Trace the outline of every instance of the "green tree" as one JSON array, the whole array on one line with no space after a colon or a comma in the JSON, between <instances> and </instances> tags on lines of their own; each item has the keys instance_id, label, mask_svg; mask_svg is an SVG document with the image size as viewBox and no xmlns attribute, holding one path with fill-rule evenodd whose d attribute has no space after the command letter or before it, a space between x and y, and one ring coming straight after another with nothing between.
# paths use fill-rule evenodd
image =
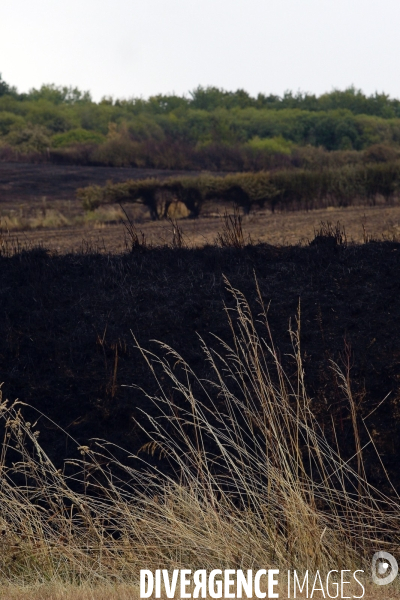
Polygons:
<instances>
[{"instance_id":1,"label":"green tree","mask_svg":"<svg viewBox=\"0 0 400 600\"><path fill-rule=\"evenodd\" d=\"M86 103L92 101L90 93L87 91L83 92L76 88L64 86L57 86L53 84L49 84L45 85L42 85L39 90L32 88L27 95L27 98L34 101L42 100L46 100L54 104L67 104Z\"/></svg>"},{"instance_id":2,"label":"green tree","mask_svg":"<svg viewBox=\"0 0 400 600\"><path fill-rule=\"evenodd\" d=\"M2 76L0 72L0 96L9 95L15 95L16 93L16 88L11 86L2 79Z\"/></svg>"}]
</instances>

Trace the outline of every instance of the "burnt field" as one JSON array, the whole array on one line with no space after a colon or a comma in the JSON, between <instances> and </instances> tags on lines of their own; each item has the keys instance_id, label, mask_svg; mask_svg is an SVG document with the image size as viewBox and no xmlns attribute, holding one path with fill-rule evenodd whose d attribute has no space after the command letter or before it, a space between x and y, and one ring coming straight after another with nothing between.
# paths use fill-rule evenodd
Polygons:
<instances>
[{"instance_id":1,"label":"burnt field","mask_svg":"<svg viewBox=\"0 0 400 600\"><path fill-rule=\"evenodd\" d=\"M73 219L83 210L75 195L76 187L135 178L171 176L172 171L0 163L0 210L29 215L56 209L72 218L67 226L49 224L2 233L0 312L0 375L4 396L31 404L55 422L41 419L40 440L57 462L76 452L76 445L60 434L59 424L81 444L89 444L92 437L102 437L136 453L148 439L139 426L146 421L140 410L153 410L141 389L156 394L157 384L134 342L133 335L143 347L158 351L152 340L159 340L176 349L201 378L211 375L202 351L199 336L217 348L213 334L230 343L232 336L223 304L233 307L232 296L227 292L223 277L248 298L255 316L260 312L255 283L257 279L280 360L288 374L296 373L288 323L294 324L299 306L301 311L301 351L312 408L333 446L337 440L345 457L355 455L352 412L331 362L337 363L351 383L357 422L363 444L366 469L373 483L386 486L373 445L375 445L393 481L398 483L399 389L399 262L400 244L396 242L400 218L399 205L333 207L313 211L275 212L257 210L243 217L244 248L221 247L215 243L224 226L223 207L210 205L198 219L180 219L178 229L183 238L177 239L169 222L150 220L147 214L135 214L135 222L147 243L129 252L130 238L118 212L112 213L114 221L80 223L79 227ZM312 242L322 223L339 221L346 229L347 236L320 244ZM176 392L165 382L167 392L174 400Z\"/></svg>"},{"instance_id":2,"label":"burnt field","mask_svg":"<svg viewBox=\"0 0 400 600\"><path fill-rule=\"evenodd\" d=\"M121 182L127 179L140 179L157 177L160 181L171 176L188 175L198 176L199 172L191 172L145 169L68 166L44 164L0 163L0 229L12 244L27 246L41 246L60 253L78 252L89 247L97 251L119 253L126 250L126 230L122 223L126 217L118 205L105 206L86 214L81 201L76 198L76 189L90 185L104 185L108 181ZM400 207L397 201L370 206L352 205L345 207L330 206L314 210L276 211L254 208L249 215L243 216L243 229L247 240L249 236L254 243L267 243L275 245L288 245L307 244L314 236L322 221L335 223L339 221L346 230L348 241L362 242L366 239L393 240L398 238L400 230ZM206 203L198 219L181 218L178 223L184 235L185 245L189 247L202 247L208 244L214 244L222 225L224 210L232 211L232 205L220 201ZM152 221L147 209L139 204L124 203L124 207L144 234L149 245L157 246L169 244L172 238L171 226L166 220Z\"/></svg>"},{"instance_id":3,"label":"burnt field","mask_svg":"<svg viewBox=\"0 0 400 600\"><path fill-rule=\"evenodd\" d=\"M76 188L94 184L100 185L105 184L107 180L122 181L130 178L137 179L148 177L162 178L178 174L191 174L186 171L171 171L164 169L148 169L130 168L70 166L49 164L14 163L0 162L0 202L31 202L44 196L51 200L73 199L75 195ZM191 172L197 175L198 171Z\"/></svg>"},{"instance_id":4,"label":"burnt field","mask_svg":"<svg viewBox=\"0 0 400 600\"><path fill-rule=\"evenodd\" d=\"M350 407L330 361L336 362L350 381L362 443L368 443L370 434L394 483L400 484L398 472L400 421L399 408L400 354L399 295L400 244L392 242L372 242L358 245L321 242L301 247L276 247L265 244L249 245L240 249L207 246L201 249L141 248L134 252L117 255L88 253L58 255L39 249L1 257L0 326L0 361L3 396L31 404L60 425L81 444L90 445L93 437L105 438L135 452L147 441L138 424L145 421L140 409L153 410L142 391L127 386L133 384L152 394L158 390L153 375L135 346L132 333L143 347L158 351L154 339L167 343L177 350L200 377L208 377L211 371L201 352L199 334L215 349L219 346L211 333L230 343L232 337L223 306L233 307L233 301L224 284L223 275L248 298L255 316L261 311L256 299L255 275L268 316L273 339L288 376L296 371L288 328L291 318L293 328L299 305L301 309L301 351L312 408L332 444L336 444L332 429L333 420L341 451L350 458L355 452ZM61 435L55 425L41 418L39 425L41 443L57 462L76 452L76 446ZM364 451L365 467L373 484L386 486L371 442ZM167 394L173 399L177 392L165 381ZM260 334L266 336L266 330L260 325Z\"/></svg>"}]
</instances>

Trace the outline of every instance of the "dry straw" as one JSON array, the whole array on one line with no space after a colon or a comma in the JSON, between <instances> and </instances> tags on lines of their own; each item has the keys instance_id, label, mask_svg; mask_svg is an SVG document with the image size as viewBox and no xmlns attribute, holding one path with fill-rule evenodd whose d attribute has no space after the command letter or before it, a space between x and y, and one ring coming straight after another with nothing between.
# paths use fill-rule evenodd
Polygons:
<instances>
[{"instance_id":1,"label":"dry straw","mask_svg":"<svg viewBox=\"0 0 400 600\"><path fill-rule=\"evenodd\" d=\"M294 385L283 370L269 330L265 312L261 304L261 322L255 322L245 297L226 281L234 307L226 311L233 333L232 345L218 339L218 352L201 343L210 373L209 381L199 380L184 359L168 346L160 344L161 357L140 348L143 357L159 382L159 395L147 398L153 405L147 418L149 441L145 449L155 455L150 459L142 452L133 462L129 454L121 461L121 450L97 440L91 448L79 447L80 460L67 461L63 470L58 470L40 445L37 425L24 421L21 403L0 403L4 434L0 466L0 572L3 582L21 585L35 585L47 582L93 585L137 583L139 569L174 568L289 568L319 570L363 568L376 548L394 550L399 533L399 504L397 496L391 500L367 483L362 466L362 448L357 444L358 467L354 468L329 444L314 417L305 388L298 329L291 332L298 377ZM342 390L352 401L348 382L344 376ZM262 326L266 337L257 333Z\"/></svg>"},{"instance_id":2,"label":"dry straw","mask_svg":"<svg viewBox=\"0 0 400 600\"><path fill-rule=\"evenodd\" d=\"M224 214L222 231L218 233L215 242L216 245L223 247L227 247L241 249L246 245L242 224L242 217L240 213L239 208L235 206L233 214L231 215L226 212ZM251 245L251 240L249 236L249 242Z\"/></svg>"}]
</instances>

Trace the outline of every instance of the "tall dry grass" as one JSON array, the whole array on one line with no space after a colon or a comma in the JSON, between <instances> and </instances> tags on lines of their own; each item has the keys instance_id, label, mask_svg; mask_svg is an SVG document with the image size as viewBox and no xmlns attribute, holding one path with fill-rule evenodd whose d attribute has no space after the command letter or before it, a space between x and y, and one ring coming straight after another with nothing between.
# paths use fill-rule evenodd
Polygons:
<instances>
[{"instance_id":1,"label":"tall dry grass","mask_svg":"<svg viewBox=\"0 0 400 600\"><path fill-rule=\"evenodd\" d=\"M216 245L223 247L228 247L240 249L245 247L246 243L242 225L242 217L237 206L235 205L233 215L229 215L226 211L224 215L222 231L218 233L215 241ZM250 236L248 237L248 244L252 243Z\"/></svg>"},{"instance_id":2,"label":"tall dry grass","mask_svg":"<svg viewBox=\"0 0 400 600\"><path fill-rule=\"evenodd\" d=\"M376 549L393 551L399 535L399 499L386 497L366 481L362 465L362 447L355 427L355 461L345 461L329 443L314 418L305 386L300 347L300 324L290 331L297 370L295 384L284 371L269 330L267 316L260 297L260 315L255 319L244 296L226 281L233 305L227 312L232 331L232 344L216 338L217 350L200 341L210 372L210 380L200 380L180 355L160 342L159 355L138 348L160 385L157 397L147 396L151 407L147 416L148 443L133 461L128 451L122 460L120 449L96 439L91 448L79 446L80 458L68 461L60 471L40 445L39 422L25 422L22 402L0 404L3 439L0 461L0 579L13 586L58 585L104 586L137 583L139 569L174 568L281 568L318 570L369 568L370 557ZM335 364L330 366L336 371L351 405L352 397L349 382Z\"/></svg>"},{"instance_id":3,"label":"tall dry grass","mask_svg":"<svg viewBox=\"0 0 400 600\"><path fill-rule=\"evenodd\" d=\"M95 228L119 222L124 216L123 210L118 206L111 206L101 207L95 211L70 216L64 211L53 208L40 209L24 215L22 208L17 215L15 210L10 213L0 215L0 227L5 231L9 231L13 232L43 229L55 229L81 227L83 226Z\"/></svg>"}]
</instances>

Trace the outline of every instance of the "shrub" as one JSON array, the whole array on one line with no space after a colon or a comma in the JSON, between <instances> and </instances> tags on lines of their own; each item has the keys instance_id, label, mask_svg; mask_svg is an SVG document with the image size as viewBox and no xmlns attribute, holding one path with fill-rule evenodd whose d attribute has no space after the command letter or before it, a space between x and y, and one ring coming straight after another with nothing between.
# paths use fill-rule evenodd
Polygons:
<instances>
[{"instance_id":1,"label":"shrub","mask_svg":"<svg viewBox=\"0 0 400 600\"><path fill-rule=\"evenodd\" d=\"M137 159L139 147L137 143L123 137L115 137L117 138L107 140L106 142L93 149L91 156L91 161L96 164L118 167L139 166Z\"/></svg>"},{"instance_id":2,"label":"shrub","mask_svg":"<svg viewBox=\"0 0 400 600\"><path fill-rule=\"evenodd\" d=\"M93 164L92 156L94 151L97 146L91 143L89 144L78 144L71 146L56 148L51 148L48 152L48 158L53 162L59 164L68 164L91 165Z\"/></svg>"},{"instance_id":3,"label":"shrub","mask_svg":"<svg viewBox=\"0 0 400 600\"><path fill-rule=\"evenodd\" d=\"M51 145L50 135L48 131L45 127L38 125L28 125L21 129L17 128L13 128L10 132L4 139L6 143L15 148L16 152L20 154L27 154L33 152L46 152Z\"/></svg>"},{"instance_id":4,"label":"shrub","mask_svg":"<svg viewBox=\"0 0 400 600\"><path fill-rule=\"evenodd\" d=\"M95 144L95 145L99 144L104 143L106 138L100 133L86 130L81 128L77 128L64 133L54 135L52 138L52 146L55 148L61 148L65 147L74 146L78 144Z\"/></svg>"},{"instance_id":5,"label":"shrub","mask_svg":"<svg viewBox=\"0 0 400 600\"><path fill-rule=\"evenodd\" d=\"M365 193L368 198L375 199L377 195L383 196L386 202L390 201L397 192L398 192L400 183L400 162L392 162L390 163L379 163L374 165L372 164L367 165L365 169Z\"/></svg>"},{"instance_id":6,"label":"shrub","mask_svg":"<svg viewBox=\"0 0 400 600\"><path fill-rule=\"evenodd\" d=\"M204 200L229 201L243 209L246 214L255 206L262 207L266 206L273 211L278 208L282 210L314 209L329 205L346 206L359 202L375 202L377 196L382 196L387 201L391 200L398 191L400 183L400 161L386 164L346 165L340 168L316 170L294 169L271 172L245 173L229 174L222 178L204 174L197 177L178 177L161 180L154 179L140 180L130 180L124 183L109 184L103 188L96 186L81 189L77 191L77 197L83 201L86 208L99 203L109 203L125 201L132 202L142 201L149 209L153 219L167 216L169 206L174 202L179 201L185 204L191 216L199 216Z\"/></svg>"},{"instance_id":7,"label":"shrub","mask_svg":"<svg viewBox=\"0 0 400 600\"><path fill-rule=\"evenodd\" d=\"M248 142L248 146L253 149L260 151L264 153L275 154L283 154L290 155L294 146L293 142L286 140L281 136L277 136L272 138L262 138L255 136Z\"/></svg>"},{"instance_id":8,"label":"shrub","mask_svg":"<svg viewBox=\"0 0 400 600\"><path fill-rule=\"evenodd\" d=\"M392 146L385 144L374 144L364 151L364 161L367 163L371 162L374 163L381 163L392 162L399 158L399 151Z\"/></svg>"},{"instance_id":9,"label":"shrub","mask_svg":"<svg viewBox=\"0 0 400 600\"><path fill-rule=\"evenodd\" d=\"M26 124L25 119L18 115L16 115L11 112L5 111L0 111L0 135L7 135L13 129L22 129Z\"/></svg>"}]
</instances>

